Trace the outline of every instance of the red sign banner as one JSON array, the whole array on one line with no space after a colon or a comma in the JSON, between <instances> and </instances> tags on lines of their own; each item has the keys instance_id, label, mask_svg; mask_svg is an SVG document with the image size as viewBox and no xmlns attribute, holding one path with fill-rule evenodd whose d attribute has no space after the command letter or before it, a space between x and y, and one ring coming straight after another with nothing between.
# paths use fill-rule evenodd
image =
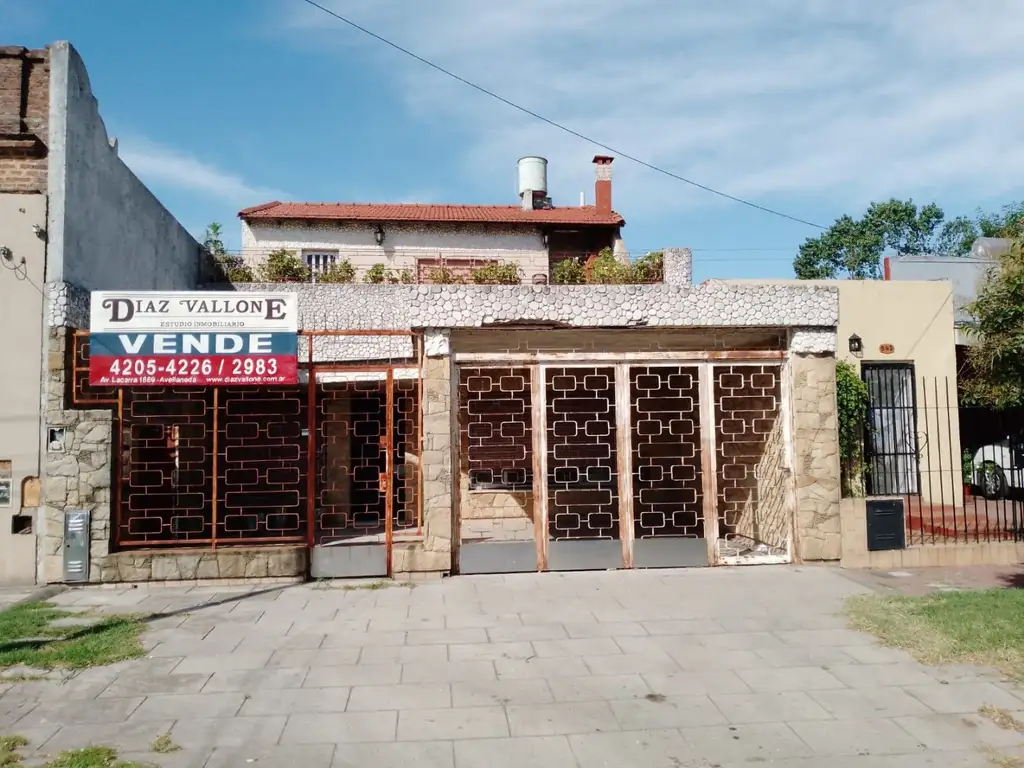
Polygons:
<instances>
[{"instance_id":1,"label":"red sign banner","mask_svg":"<svg viewBox=\"0 0 1024 768\"><path fill-rule=\"evenodd\" d=\"M89 381L93 386L214 386L295 385L298 373L297 296L292 293L207 292L189 293L140 292L136 293L94 292L91 298Z\"/></svg>"}]
</instances>

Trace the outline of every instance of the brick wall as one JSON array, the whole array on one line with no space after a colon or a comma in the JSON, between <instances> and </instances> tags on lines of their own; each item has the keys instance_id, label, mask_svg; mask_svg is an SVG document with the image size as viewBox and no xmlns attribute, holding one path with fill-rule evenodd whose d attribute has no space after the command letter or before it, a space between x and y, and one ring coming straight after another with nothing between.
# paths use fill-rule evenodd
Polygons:
<instances>
[{"instance_id":1,"label":"brick wall","mask_svg":"<svg viewBox=\"0 0 1024 768\"><path fill-rule=\"evenodd\" d=\"M32 50L17 46L0 47L0 193L45 193L47 188L47 159L50 59L46 49Z\"/></svg>"}]
</instances>

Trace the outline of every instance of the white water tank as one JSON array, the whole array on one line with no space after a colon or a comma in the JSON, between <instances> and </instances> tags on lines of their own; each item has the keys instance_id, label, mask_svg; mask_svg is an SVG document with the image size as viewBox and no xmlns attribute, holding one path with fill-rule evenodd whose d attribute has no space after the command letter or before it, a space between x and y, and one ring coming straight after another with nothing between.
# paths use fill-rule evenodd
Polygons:
<instances>
[{"instance_id":1,"label":"white water tank","mask_svg":"<svg viewBox=\"0 0 1024 768\"><path fill-rule=\"evenodd\" d=\"M544 157L528 156L519 159L517 164L518 182L518 195L522 198L523 194L528 191L539 194L534 197L545 197L547 192L547 161Z\"/></svg>"}]
</instances>

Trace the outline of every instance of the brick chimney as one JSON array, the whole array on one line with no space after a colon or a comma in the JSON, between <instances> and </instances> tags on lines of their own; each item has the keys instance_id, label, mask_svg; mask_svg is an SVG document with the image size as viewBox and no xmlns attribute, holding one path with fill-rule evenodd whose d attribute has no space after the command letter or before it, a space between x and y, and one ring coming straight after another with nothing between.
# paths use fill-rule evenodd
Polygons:
<instances>
[{"instance_id":1,"label":"brick chimney","mask_svg":"<svg viewBox=\"0 0 1024 768\"><path fill-rule=\"evenodd\" d=\"M610 156L598 155L593 158L595 169L595 203L598 210L608 212L612 212L612 174L611 165L614 159Z\"/></svg>"}]
</instances>

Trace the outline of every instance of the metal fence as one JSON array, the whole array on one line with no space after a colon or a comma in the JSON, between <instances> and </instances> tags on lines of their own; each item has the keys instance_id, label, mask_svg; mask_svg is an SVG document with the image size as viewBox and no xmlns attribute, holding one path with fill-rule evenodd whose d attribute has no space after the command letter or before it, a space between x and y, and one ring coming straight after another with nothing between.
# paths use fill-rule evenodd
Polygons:
<instances>
[{"instance_id":1,"label":"metal fence","mask_svg":"<svg viewBox=\"0 0 1024 768\"><path fill-rule=\"evenodd\" d=\"M367 331L308 333L300 343L300 384L290 387L153 387L98 389L88 384L89 338L87 332L74 333L68 389L71 407L113 411L112 542L116 547L201 546L335 542L379 534L389 541L395 531L415 532L421 529L421 381L418 369L421 343L409 333L380 331L397 337L395 359L320 365L309 360L318 347L352 349ZM398 455L389 460L389 445Z\"/></svg>"},{"instance_id":2,"label":"metal fence","mask_svg":"<svg viewBox=\"0 0 1024 768\"><path fill-rule=\"evenodd\" d=\"M1022 541L1024 532L1024 411L1002 411L958 405L956 381L948 378L915 378L908 366L863 366L862 374L869 389L870 402L864 423L857 429L863 436L852 455L843 456L843 495L902 499L904 503L907 545Z\"/></svg>"}]
</instances>

